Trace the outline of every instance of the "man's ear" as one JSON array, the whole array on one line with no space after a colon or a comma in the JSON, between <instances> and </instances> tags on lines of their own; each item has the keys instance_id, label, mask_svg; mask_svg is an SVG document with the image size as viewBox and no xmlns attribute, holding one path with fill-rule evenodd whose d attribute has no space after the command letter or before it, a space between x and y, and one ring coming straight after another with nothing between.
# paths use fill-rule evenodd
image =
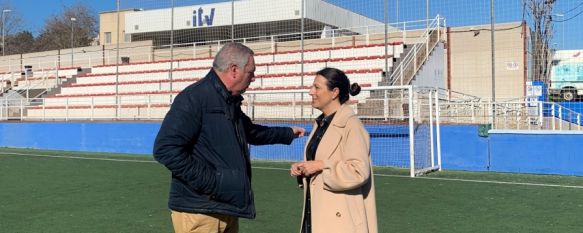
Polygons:
<instances>
[{"instance_id":1,"label":"man's ear","mask_svg":"<svg viewBox=\"0 0 583 233\"><path fill-rule=\"evenodd\" d=\"M228 69L229 75L231 77L234 79L236 78L236 74L237 66L233 64L231 64Z\"/></svg>"}]
</instances>

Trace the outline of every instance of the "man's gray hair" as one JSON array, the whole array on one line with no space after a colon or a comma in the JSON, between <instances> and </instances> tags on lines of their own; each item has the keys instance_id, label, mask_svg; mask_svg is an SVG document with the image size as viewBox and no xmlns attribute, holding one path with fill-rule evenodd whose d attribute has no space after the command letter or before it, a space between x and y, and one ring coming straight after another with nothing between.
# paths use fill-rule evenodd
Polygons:
<instances>
[{"instance_id":1,"label":"man's gray hair","mask_svg":"<svg viewBox=\"0 0 583 233\"><path fill-rule=\"evenodd\" d=\"M243 69L247 64L249 60L250 56L254 55L254 53L251 49L244 45L239 43L231 42L224 45L219 51L216 55L213 62L213 68L219 72L223 72L227 70L231 64L237 65L239 68Z\"/></svg>"}]
</instances>

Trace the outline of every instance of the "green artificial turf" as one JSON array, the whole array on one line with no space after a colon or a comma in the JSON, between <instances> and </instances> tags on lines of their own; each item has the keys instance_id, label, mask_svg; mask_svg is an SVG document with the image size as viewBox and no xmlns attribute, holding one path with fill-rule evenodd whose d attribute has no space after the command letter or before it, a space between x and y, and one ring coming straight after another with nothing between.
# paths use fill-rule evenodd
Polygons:
<instances>
[{"instance_id":1,"label":"green artificial turf","mask_svg":"<svg viewBox=\"0 0 583 233\"><path fill-rule=\"evenodd\" d=\"M46 233L81 232L173 232L167 204L170 175L168 171L149 156L12 149L2 148L0 152L0 232ZM583 232L583 177L577 177L449 171L437 172L418 178L407 177L408 171L388 168L375 168L375 178L379 232ZM297 187L295 179L288 175L289 162L275 162L253 161L253 179L257 216L255 220L242 219L240 223L240 233L277 233L298 232L302 207L302 192Z\"/></svg>"}]
</instances>

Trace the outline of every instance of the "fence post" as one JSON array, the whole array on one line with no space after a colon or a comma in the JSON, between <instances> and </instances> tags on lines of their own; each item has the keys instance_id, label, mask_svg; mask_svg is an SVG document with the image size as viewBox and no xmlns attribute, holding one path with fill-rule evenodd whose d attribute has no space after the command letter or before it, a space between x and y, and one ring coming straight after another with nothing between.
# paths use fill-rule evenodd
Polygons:
<instances>
[{"instance_id":1,"label":"fence post","mask_svg":"<svg viewBox=\"0 0 583 233\"><path fill-rule=\"evenodd\" d=\"M366 26L366 45L369 45L370 43L370 37L369 26Z\"/></svg>"},{"instance_id":2,"label":"fence post","mask_svg":"<svg viewBox=\"0 0 583 233\"><path fill-rule=\"evenodd\" d=\"M332 29L332 47L335 48L335 44L336 38L334 31L334 29Z\"/></svg>"},{"instance_id":3,"label":"fence post","mask_svg":"<svg viewBox=\"0 0 583 233\"><path fill-rule=\"evenodd\" d=\"M121 116L121 99L119 95L116 95L116 104L117 102L116 107L117 108L116 115L116 120L120 120Z\"/></svg>"},{"instance_id":4,"label":"fence post","mask_svg":"<svg viewBox=\"0 0 583 233\"><path fill-rule=\"evenodd\" d=\"M562 130L563 122L562 123L563 117L562 110L562 106L559 106L558 110L559 120L562 120L560 121L559 122L559 130Z\"/></svg>"},{"instance_id":5,"label":"fence post","mask_svg":"<svg viewBox=\"0 0 583 233\"><path fill-rule=\"evenodd\" d=\"M552 130L555 130L556 128L555 115L556 117L555 112L555 105L554 103L550 106L552 106L551 117L552 115Z\"/></svg>"},{"instance_id":6,"label":"fence post","mask_svg":"<svg viewBox=\"0 0 583 233\"><path fill-rule=\"evenodd\" d=\"M388 120L389 113L389 109L388 94L389 90L384 90L384 113L385 121Z\"/></svg>"},{"instance_id":7,"label":"fence post","mask_svg":"<svg viewBox=\"0 0 583 233\"><path fill-rule=\"evenodd\" d=\"M196 42L194 42L192 43L193 51L192 49L193 54L193 58L196 58Z\"/></svg>"},{"instance_id":8,"label":"fence post","mask_svg":"<svg viewBox=\"0 0 583 233\"><path fill-rule=\"evenodd\" d=\"M429 52L430 36L431 36L429 28L427 28L427 34L425 44L425 53L426 51L424 58L423 62L424 61L426 61L429 56Z\"/></svg>"},{"instance_id":9,"label":"fence post","mask_svg":"<svg viewBox=\"0 0 583 233\"><path fill-rule=\"evenodd\" d=\"M93 121L94 119L94 108L95 104L94 99L96 97L91 97L90 113L90 120Z\"/></svg>"},{"instance_id":10,"label":"fence post","mask_svg":"<svg viewBox=\"0 0 583 233\"><path fill-rule=\"evenodd\" d=\"M440 32L441 28L440 19L439 13L436 17L437 19L437 41L439 42L441 38L441 30Z\"/></svg>"},{"instance_id":11,"label":"fence post","mask_svg":"<svg viewBox=\"0 0 583 233\"><path fill-rule=\"evenodd\" d=\"M151 105L151 94L147 95L147 119L151 119L152 118L151 115L151 110L152 106Z\"/></svg>"},{"instance_id":12,"label":"fence post","mask_svg":"<svg viewBox=\"0 0 583 233\"><path fill-rule=\"evenodd\" d=\"M406 33L407 35L406 26L406 22L403 22L402 38L402 43L405 44L406 36L407 36Z\"/></svg>"},{"instance_id":13,"label":"fence post","mask_svg":"<svg viewBox=\"0 0 583 233\"><path fill-rule=\"evenodd\" d=\"M275 40L273 34L270 39L271 41L271 53L275 53L276 52L275 47Z\"/></svg>"},{"instance_id":14,"label":"fence post","mask_svg":"<svg viewBox=\"0 0 583 233\"><path fill-rule=\"evenodd\" d=\"M64 100L66 100L65 105L65 121L68 121L69 115L68 108L69 110L69 97L68 97Z\"/></svg>"},{"instance_id":15,"label":"fence post","mask_svg":"<svg viewBox=\"0 0 583 233\"><path fill-rule=\"evenodd\" d=\"M413 65L413 72L414 74L417 70L417 57L418 47L416 46L414 46L414 51L413 56L414 54L413 58L414 56ZM401 63L403 63L402 61Z\"/></svg>"},{"instance_id":16,"label":"fence post","mask_svg":"<svg viewBox=\"0 0 583 233\"><path fill-rule=\"evenodd\" d=\"M23 99L20 99L20 104L21 102L20 107L20 119L22 122L24 115L24 106Z\"/></svg>"},{"instance_id":17,"label":"fence post","mask_svg":"<svg viewBox=\"0 0 583 233\"><path fill-rule=\"evenodd\" d=\"M543 112L544 104L543 102L539 102L539 120L538 118L539 125L539 129L541 129L545 126L543 126L544 122L544 117Z\"/></svg>"},{"instance_id":18,"label":"fence post","mask_svg":"<svg viewBox=\"0 0 583 233\"><path fill-rule=\"evenodd\" d=\"M292 108L293 112L292 117L293 120L296 120L296 102L297 96L296 98L297 94L296 96L297 93L293 93L292 104ZM300 118L303 114L304 113L300 113ZM301 92L300 93L301 95Z\"/></svg>"}]
</instances>

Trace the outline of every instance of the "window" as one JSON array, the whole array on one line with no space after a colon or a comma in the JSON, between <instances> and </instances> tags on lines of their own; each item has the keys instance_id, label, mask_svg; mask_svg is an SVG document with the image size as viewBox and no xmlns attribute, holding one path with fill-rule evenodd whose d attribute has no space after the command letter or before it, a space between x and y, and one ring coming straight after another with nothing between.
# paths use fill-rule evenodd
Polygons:
<instances>
[{"instance_id":1,"label":"window","mask_svg":"<svg viewBox=\"0 0 583 233\"><path fill-rule=\"evenodd\" d=\"M105 44L111 44L112 39L111 36L111 32L105 32Z\"/></svg>"}]
</instances>

